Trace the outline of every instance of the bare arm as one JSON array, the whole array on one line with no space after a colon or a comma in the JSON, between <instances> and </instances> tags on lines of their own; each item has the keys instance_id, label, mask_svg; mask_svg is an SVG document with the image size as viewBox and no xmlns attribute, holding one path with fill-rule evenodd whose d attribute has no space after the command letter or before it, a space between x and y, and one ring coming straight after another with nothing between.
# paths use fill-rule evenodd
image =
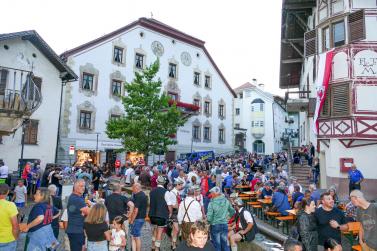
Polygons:
<instances>
[{"instance_id":1,"label":"bare arm","mask_svg":"<svg viewBox=\"0 0 377 251\"><path fill-rule=\"evenodd\" d=\"M241 230L240 233L244 235L245 234L249 232L252 228L253 227L253 223L248 223L248 224L245 230Z\"/></svg>"},{"instance_id":2,"label":"bare arm","mask_svg":"<svg viewBox=\"0 0 377 251\"><path fill-rule=\"evenodd\" d=\"M134 221L136 217L138 212L138 208L135 207L129 219L129 223L132 224L133 224L133 220Z\"/></svg>"},{"instance_id":3,"label":"bare arm","mask_svg":"<svg viewBox=\"0 0 377 251\"><path fill-rule=\"evenodd\" d=\"M17 215L13 216L11 219L12 229L12 233L15 239L17 240L19 235L19 226L18 222Z\"/></svg>"},{"instance_id":4,"label":"bare arm","mask_svg":"<svg viewBox=\"0 0 377 251\"><path fill-rule=\"evenodd\" d=\"M34 219L31 223L27 224L26 227L25 232L26 232L31 228L40 224L44 219L44 215L39 215L38 217Z\"/></svg>"},{"instance_id":5,"label":"bare arm","mask_svg":"<svg viewBox=\"0 0 377 251\"><path fill-rule=\"evenodd\" d=\"M110 241L111 239L111 230L107 230L109 231L104 232L105 237L107 241Z\"/></svg>"},{"instance_id":6,"label":"bare arm","mask_svg":"<svg viewBox=\"0 0 377 251\"><path fill-rule=\"evenodd\" d=\"M364 232L362 224L360 224L359 235L359 244L362 245L364 244L364 238L363 235L364 237Z\"/></svg>"},{"instance_id":7,"label":"bare arm","mask_svg":"<svg viewBox=\"0 0 377 251\"><path fill-rule=\"evenodd\" d=\"M128 201L127 206L129 207L129 211L128 211L126 216L128 217L126 218L130 218L130 216L134 210L135 206L133 202L132 201Z\"/></svg>"}]
</instances>

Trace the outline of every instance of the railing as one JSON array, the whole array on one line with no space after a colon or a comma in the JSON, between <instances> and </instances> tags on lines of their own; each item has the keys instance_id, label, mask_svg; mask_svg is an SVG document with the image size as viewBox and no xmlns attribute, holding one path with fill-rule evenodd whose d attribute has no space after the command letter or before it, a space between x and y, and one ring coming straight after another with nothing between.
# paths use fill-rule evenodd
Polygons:
<instances>
[{"instance_id":1,"label":"railing","mask_svg":"<svg viewBox=\"0 0 377 251\"><path fill-rule=\"evenodd\" d=\"M40 86L38 87L33 80L33 73L29 71L4 67L0 66L0 113L6 113L11 114L17 117L29 116L39 107L42 101L42 98L40 90Z\"/></svg>"}]
</instances>

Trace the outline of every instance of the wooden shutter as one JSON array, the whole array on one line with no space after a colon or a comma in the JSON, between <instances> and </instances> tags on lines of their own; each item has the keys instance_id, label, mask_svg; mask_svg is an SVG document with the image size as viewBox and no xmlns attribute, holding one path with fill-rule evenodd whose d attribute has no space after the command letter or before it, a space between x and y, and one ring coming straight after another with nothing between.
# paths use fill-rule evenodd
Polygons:
<instances>
[{"instance_id":1,"label":"wooden shutter","mask_svg":"<svg viewBox=\"0 0 377 251\"><path fill-rule=\"evenodd\" d=\"M5 90L7 86L7 83L8 71L4 69L1 69L0 72L0 95L4 95L5 94Z\"/></svg>"},{"instance_id":2,"label":"wooden shutter","mask_svg":"<svg viewBox=\"0 0 377 251\"><path fill-rule=\"evenodd\" d=\"M35 120L30 120L29 123L26 124L25 127L24 143L27 144L37 144L38 134L38 125L39 121Z\"/></svg>"},{"instance_id":3,"label":"wooden shutter","mask_svg":"<svg viewBox=\"0 0 377 251\"><path fill-rule=\"evenodd\" d=\"M332 98L332 104L331 106L332 110L332 116L340 116L349 115L350 107L350 96L349 85L348 83L346 84L341 84L332 86L331 90Z\"/></svg>"},{"instance_id":4,"label":"wooden shutter","mask_svg":"<svg viewBox=\"0 0 377 251\"><path fill-rule=\"evenodd\" d=\"M353 13L349 14L348 18L349 36L349 42L351 43L357 41L362 40L366 38L365 25L365 15L364 10L360 10Z\"/></svg>"},{"instance_id":5,"label":"wooden shutter","mask_svg":"<svg viewBox=\"0 0 377 251\"><path fill-rule=\"evenodd\" d=\"M304 35L304 53L305 57L312 56L316 54L317 41L316 36L317 38L317 34L316 30L311 30L313 31L306 32Z\"/></svg>"}]
</instances>

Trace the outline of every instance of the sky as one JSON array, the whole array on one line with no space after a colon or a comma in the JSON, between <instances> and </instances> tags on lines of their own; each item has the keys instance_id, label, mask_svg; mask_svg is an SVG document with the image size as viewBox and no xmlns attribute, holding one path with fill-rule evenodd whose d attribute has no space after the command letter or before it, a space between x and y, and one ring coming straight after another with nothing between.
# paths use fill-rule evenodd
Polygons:
<instances>
[{"instance_id":1,"label":"sky","mask_svg":"<svg viewBox=\"0 0 377 251\"><path fill-rule=\"evenodd\" d=\"M59 0L13 0L2 2L2 13L0 17L0 33L6 33L32 29L37 31L42 37L58 54L118 29L142 17L151 17L152 13L154 18L183 32L205 41L205 46L231 86L235 88L246 82L252 82L253 77L265 85L265 90L275 94L283 95L283 91L279 89L280 36L282 0L156 0L139 0L135 1L127 0Z\"/></svg>"}]
</instances>

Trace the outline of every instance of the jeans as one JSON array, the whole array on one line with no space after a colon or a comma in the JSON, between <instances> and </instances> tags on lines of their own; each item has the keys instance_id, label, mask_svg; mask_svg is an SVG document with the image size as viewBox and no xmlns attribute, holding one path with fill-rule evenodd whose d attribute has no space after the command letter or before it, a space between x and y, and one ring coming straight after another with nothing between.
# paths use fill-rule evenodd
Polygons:
<instances>
[{"instance_id":1,"label":"jeans","mask_svg":"<svg viewBox=\"0 0 377 251\"><path fill-rule=\"evenodd\" d=\"M39 250L43 251L47 249L48 248L52 248L58 245L58 242L53 233L53 231L51 226L50 224L44 226L33 232L28 231L29 242L27 246L27 251L39 251Z\"/></svg>"},{"instance_id":2,"label":"jeans","mask_svg":"<svg viewBox=\"0 0 377 251\"><path fill-rule=\"evenodd\" d=\"M13 242L4 243L0 243L0 250L3 251L15 251L17 246L17 241L11 241Z\"/></svg>"},{"instance_id":3,"label":"jeans","mask_svg":"<svg viewBox=\"0 0 377 251\"><path fill-rule=\"evenodd\" d=\"M87 247L87 251L108 251L108 244L106 240L102 241L95 242L89 241L88 240Z\"/></svg>"},{"instance_id":4,"label":"jeans","mask_svg":"<svg viewBox=\"0 0 377 251\"><path fill-rule=\"evenodd\" d=\"M211 225L211 235L212 243L214 244L215 248L216 251L228 251L230 250L227 242L228 226L227 224L214 224L216 225Z\"/></svg>"},{"instance_id":5,"label":"jeans","mask_svg":"<svg viewBox=\"0 0 377 251\"><path fill-rule=\"evenodd\" d=\"M82 249L82 247L85 243L85 238L84 233L67 233L69 240L70 246L70 250L73 251L81 251Z\"/></svg>"}]
</instances>

